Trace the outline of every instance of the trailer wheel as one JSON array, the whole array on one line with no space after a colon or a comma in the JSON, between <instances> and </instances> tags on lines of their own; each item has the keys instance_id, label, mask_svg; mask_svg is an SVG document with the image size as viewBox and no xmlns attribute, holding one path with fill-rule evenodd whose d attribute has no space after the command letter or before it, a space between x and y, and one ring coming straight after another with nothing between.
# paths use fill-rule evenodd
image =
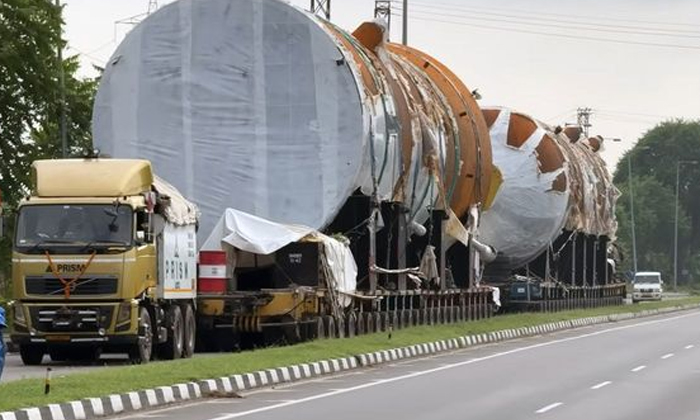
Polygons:
<instances>
[{"instance_id":1,"label":"trailer wheel","mask_svg":"<svg viewBox=\"0 0 700 420\"><path fill-rule=\"evenodd\" d=\"M141 307L139 313L139 322L138 341L129 350L129 359L136 364L144 364L151 360L153 348L153 331L152 320L149 312L145 307Z\"/></svg>"},{"instance_id":2,"label":"trailer wheel","mask_svg":"<svg viewBox=\"0 0 700 420\"><path fill-rule=\"evenodd\" d=\"M20 354L23 364L29 366L36 366L41 364L42 362L45 350L42 346L29 344L25 345L20 345Z\"/></svg>"},{"instance_id":3,"label":"trailer wheel","mask_svg":"<svg viewBox=\"0 0 700 420\"><path fill-rule=\"evenodd\" d=\"M351 338L355 336L356 334L356 326L357 322L356 321L356 317L354 313L351 313L348 317L347 325L348 333L347 332L347 337Z\"/></svg>"},{"instance_id":4,"label":"trailer wheel","mask_svg":"<svg viewBox=\"0 0 700 420\"><path fill-rule=\"evenodd\" d=\"M193 356L195 351L196 333L196 322L193 309L191 305L187 304L185 307L184 324L184 340L183 357L188 358Z\"/></svg>"},{"instance_id":5,"label":"trailer wheel","mask_svg":"<svg viewBox=\"0 0 700 420\"><path fill-rule=\"evenodd\" d=\"M321 339L327 338L326 337L326 331L323 318L319 316L316 321L316 338Z\"/></svg>"},{"instance_id":6,"label":"trailer wheel","mask_svg":"<svg viewBox=\"0 0 700 420\"><path fill-rule=\"evenodd\" d=\"M336 338L336 327L334 318L331 316L326 316L325 319L326 333L326 337L329 338Z\"/></svg>"},{"instance_id":7,"label":"trailer wheel","mask_svg":"<svg viewBox=\"0 0 700 420\"><path fill-rule=\"evenodd\" d=\"M168 337L165 343L160 346L159 351L160 356L164 359L171 360L180 358L183 354L184 340L184 325L182 312L179 306L173 305L168 308L167 314L167 318L169 326Z\"/></svg>"}]
</instances>

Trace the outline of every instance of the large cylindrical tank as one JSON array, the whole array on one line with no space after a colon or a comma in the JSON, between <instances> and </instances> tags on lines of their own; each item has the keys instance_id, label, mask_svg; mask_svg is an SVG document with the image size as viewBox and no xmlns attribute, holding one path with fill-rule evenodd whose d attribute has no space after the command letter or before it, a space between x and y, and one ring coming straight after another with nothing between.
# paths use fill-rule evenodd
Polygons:
<instances>
[{"instance_id":1,"label":"large cylindrical tank","mask_svg":"<svg viewBox=\"0 0 700 420\"><path fill-rule=\"evenodd\" d=\"M490 183L491 155L487 126L469 90L447 68L431 57L414 49L387 43L380 23L363 23L354 36L309 13L279 0L179 0L161 8L130 32L107 64L96 98L93 120L94 143L103 153L117 157L149 158L158 174L168 180L202 208L200 237L206 237L225 208L231 207L279 222L303 224L320 230L329 225L350 195L358 189L383 201L404 202L409 209L409 217L421 224L428 216L428 207L447 204L461 217L469 207L484 200Z\"/></svg>"},{"instance_id":2,"label":"large cylindrical tank","mask_svg":"<svg viewBox=\"0 0 700 420\"><path fill-rule=\"evenodd\" d=\"M513 269L522 267L546 250L564 229L573 232L580 232L588 235L613 237L616 229L614 206L617 195L604 162L597 152L600 147L599 138L593 141L579 140L579 131L555 129L525 114L502 108L484 108L483 112L489 126L492 141L494 165L502 175L502 182L496 194L491 208L483 214L480 227L480 240L498 249L498 256L492 265L499 268Z\"/></svg>"}]
</instances>

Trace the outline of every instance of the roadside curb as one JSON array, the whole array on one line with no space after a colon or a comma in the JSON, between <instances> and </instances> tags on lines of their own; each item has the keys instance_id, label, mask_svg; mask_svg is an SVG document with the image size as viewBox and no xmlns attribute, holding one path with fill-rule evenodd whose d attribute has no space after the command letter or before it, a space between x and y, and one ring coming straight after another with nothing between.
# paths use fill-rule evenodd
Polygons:
<instances>
[{"instance_id":1,"label":"roadside curb","mask_svg":"<svg viewBox=\"0 0 700 420\"><path fill-rule=\"evenodd\" d=\"M700 304L694 304L659 309L647 310L635 313L627 313L590 317L485 333L391 349L342 358L321 361L211 379L101 397L25 409L0 413L0 420L82 420L128 413L146 409L159 408L167 405L201 398L235 396L239 392L299 381L410 358L425 356L518 338L528 337L587 326L645 317L698 308Z\"/></svg>"}]
</instances>

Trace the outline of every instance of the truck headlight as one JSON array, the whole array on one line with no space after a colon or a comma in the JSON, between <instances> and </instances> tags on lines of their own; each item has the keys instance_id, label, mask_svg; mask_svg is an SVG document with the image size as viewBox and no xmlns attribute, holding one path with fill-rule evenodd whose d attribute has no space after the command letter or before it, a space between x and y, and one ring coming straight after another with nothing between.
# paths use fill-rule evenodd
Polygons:
<instances>
[{"instance_id":1,"label":"truck headlight","mask_svg":"<svg viewBox=\"0 0 700 420\"><path fill-rule=\"evenodd\" d=\"M14 318L14 322L18 324L26 325L27 323L23 305L17 302L14 302L12 306L13 310Z\"/></svg>"},{"instance_id":2,"label":"truck headlight","mask_svg":"<svg viewBox=\"0 0 700 420\"><path fill-rule=\"evenodd\" d=\"M119 324L124 323L130 320L131 318L131 302L122 302L119 306L116 323Z\"/></svg>"}]
</instances>

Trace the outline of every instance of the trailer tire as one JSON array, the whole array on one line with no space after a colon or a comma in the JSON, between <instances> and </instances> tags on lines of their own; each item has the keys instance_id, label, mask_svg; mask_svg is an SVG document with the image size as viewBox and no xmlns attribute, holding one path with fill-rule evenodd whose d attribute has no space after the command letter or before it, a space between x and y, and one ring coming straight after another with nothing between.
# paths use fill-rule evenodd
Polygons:
<instances>
[{"instance_id":1,"label":"trailer tire","mask_svg":"<svg viewBox=\"0 0 700 420\"><path fill-rule=\"evenodd\" d=\"M182 311L178 305L171 305L167 311L167 320L169 327L168 336L166 342L159 346L159 354L161 358L168 360L178 359L182 357L184 344L184 325Z\"/></svg>"},{"instance_id":2,"label":"trailer tire","mask_svg":"<svg viewBox=\"0 0 700 420\"><path fill-rule=\"evenodd\" d=\"M326 337L326 329L324 323L324 321L322 317L318 317L316 321L316 338L321 339L327 338Z\"/></svg>"},{"instance_id":3,"label":"trailer tire","mask_svg":"<svg viewBox=\"0 0 700 420\"><path fill-rule=\"evenodd\" d=\"M132 346L129 350L129 358L133 364L144 364L149 362L153 353L153 327L151 315L146 307L141 307L139 311L139 335L137 343Z\"/></svg>"},{"instance_id":4,"label":"trailer tire","mask_svg":"<svg viewBox=\"0 0 700 420\"><path fill-rule=\"evenodd\" d=\"M325 334L327 338L336 338L336 326L334 318L331 316L326 316L325 318L325 322L324 322L326 329L326 334Z\"/></svg>"},{"instance_id":5,"label":"trailer tire","mask_svg":"<svg viewBox=\"0 0 700 420\"><path fill-rule=\"evenodd\" d=\"M185 312L184 317L184 344L182 357L189 358L193 356L195 351L196 335L196 331L197 325L194 314L194 311L191 304L187 304L184 308Z\"/></svg>"},{"instance_id":6,"label":"trailer tire","mask_svg":"<svg viewBox=\"0 0 700 420\"><path fill-rule=\"evenodd\" d=\"M27 344L23 345L20 345L20 353L21 359L24 365L31 366L37 366L42 364L43 358L45 350L42 346L31 344Z\"/></svg>"},{"instance_id":7,"label":"trailer tire","mask_svg":"<svg viewBox=\"0 0 700 420\"><path fill-rule=\"evenodd\" d=\"M341 315L336 319L336 322L337 338L345 338L345 331L346 333L345 326L345 322L344 317L345 316Z\"/></svg>"},{"instance_id":8,"label":"trailer tire","mask_svg":"<svg viewBox=\"0 0 700 420\"><path fill-rule=\"evenodd\" d=\"M348 316L347 327L347 338L351 338L355 337L356 333L356 328L357 324L356 320L356 316L353 312Z\"/></svg>"}]
</instances>

